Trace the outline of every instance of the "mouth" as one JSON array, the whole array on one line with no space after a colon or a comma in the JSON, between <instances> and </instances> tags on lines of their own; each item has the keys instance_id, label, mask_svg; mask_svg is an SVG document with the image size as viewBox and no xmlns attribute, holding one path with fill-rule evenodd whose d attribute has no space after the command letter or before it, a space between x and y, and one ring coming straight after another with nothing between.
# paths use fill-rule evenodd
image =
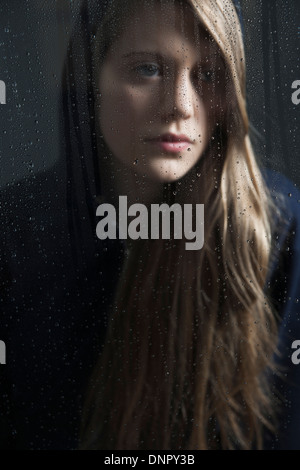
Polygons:
<instances>
[{"instance_id":1,"label":"mouth","mask_svg":"<svg viewBox=\"0 0 300 470\"><path fill-rule=\"evenodd\" d=\"M191 140L185 135L179 134L166 133L153 138L146 139L146 143L147 142L157 145L162 151L170 153L178 153L189 148L192 144Z\"/></svg>"}]
</instances>

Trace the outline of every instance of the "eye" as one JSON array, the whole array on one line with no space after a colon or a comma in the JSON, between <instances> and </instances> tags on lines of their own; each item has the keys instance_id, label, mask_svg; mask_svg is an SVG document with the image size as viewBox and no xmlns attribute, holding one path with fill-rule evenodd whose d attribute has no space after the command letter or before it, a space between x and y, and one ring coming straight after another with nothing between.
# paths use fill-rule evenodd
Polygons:
<instances>
[{"instance_id":1,"label":"eye","mask_svg":"<svg viewBox=\"0 0 300 470\"><path fill-rule=\"evenodd\" d=\"M146 63L138 66L135 69L136 72L139 76L148 78L155 77L159 76L161 73L160 66L154 63Z\"/></svg>"},{"instance_id":2,"label":"eye","mask_svg":"<svg viewBox=\"0 0 300 470\"><path fill-rule=\"evenodd\" d=\"M202 71L200 77L203 81L207 82L211 82L214 78L214 74L213 71L209 70L207 71Z\"/></svg>"},{"instance_id":3,"label":"eye","mask_svg":"<svg viewBox=\"0 0 300 470\"><path fill-rule=\"evenodd\" d=\"M201 82L209 83L212 82L215 78L215 74L213 70L205 69L201 67L200 67L196 69L194 76L196 83L197 81L199 85L200 83Z\"/></svg>"}]
</instances>

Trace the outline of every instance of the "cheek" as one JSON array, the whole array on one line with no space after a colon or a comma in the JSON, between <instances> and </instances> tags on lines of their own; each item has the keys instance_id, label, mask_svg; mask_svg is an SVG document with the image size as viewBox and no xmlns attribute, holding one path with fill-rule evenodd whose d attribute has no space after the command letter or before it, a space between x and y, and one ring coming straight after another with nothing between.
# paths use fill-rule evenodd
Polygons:
<instances>
[{"instance_id":1,"label":"cheek","mask_svg":"<svg viewBox=\"0 0 300 470\"><path fill-rule=\"evenodd\" d=\"M221 126L222 127L226 119L226 115L227 109L226 101L223 95L215 94L215 96L207 101L205 105L207 120L207 129L208 139L213 134L217 126Z\"/></svg>"},{"instance_id":2,"label":"cheek","mask_svg":"<svg viewBox=\"0 0 300 470\"><path fill-rule=\"evenodd\" d=\"M145 119L149 108L149 100L146 94L141 92L139 89L127 86L116 86L118 85L104 89L101 94L100 109L100 125L102 129L109 129L117 134L132 131L138 128Z\"/></svg>"},{"instance_id":3,"label":"cheek","mask_svg":"<svg viewBox=\"0 0 300 470\"><path fill-rule=\"evenodd\" d=\"M107 88L101 89L100 108L99 116L100 118L100 127L104 135L104 137L106 140L108 136L123 133L125 127L128 122L128 114L126 102L122 93L114 87Z\"/></svg>"},{"instance_id":4,"label":"cheek","mask_svg":"<svg viewBox=\"0 0 300 470\"><path fill-rule=\"evenodd\" d=\"M150 118L147 112L149 108L149 96L137 88L126 86L119 84L107 86L104 85L100 90L101 94L99 102L99 121L100 131L109 149L117 159L126 162L132 159L132 155L134 155L136 146L140 143L139 136L144 135L147 124Z\"/></svg>"},{"instance_id":5,"label":"cheek","mask_svg":"<svg viewBox=\"0 0 300 470\"><path fill-rule=\"evenodd\" d=\"M203 145L205 147L212 133L213 123L215 120L214 114L211 109L211 107L206 101L201 99L197 99L197 103L195 111L195 122L193 131L196 132L195 134L199 143L200 149L203 149Z\"/></svg>"}]
</instances>

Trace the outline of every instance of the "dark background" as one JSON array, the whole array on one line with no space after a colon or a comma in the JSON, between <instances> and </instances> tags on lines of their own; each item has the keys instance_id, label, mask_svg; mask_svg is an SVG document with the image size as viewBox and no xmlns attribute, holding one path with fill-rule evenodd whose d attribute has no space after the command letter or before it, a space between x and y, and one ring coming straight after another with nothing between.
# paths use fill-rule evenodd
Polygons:
<instances>
[{"instance_id":1,"label":"dark background","mask_svg":"<svg viewBox=\"0 0 300 470\"><path fill-rule=\"evenodd\" d=\"M81 386L85 384L98 349L99 333L103 327L104 315L108 302L103 293L109 291L107 283L112 283L115 267L120 259L116 250L106 251L101 243L93 238L94 227L87 213L85 180L75 189L70 184L64 139L64 123L61 112L62 98L61 79L68 42L80 8L81 0L12 0L6 1L0 0L0 79L6 83L6 105L0 105L0 286L0 338L7 345L7 365L0 365L0 448L76 448L77 413L80 399ZM300 36L298 30L300 23L299 0L243 0L243 6L246 59L248 66L248 103L255 148L263 164L283 173L300 187L300 166L298 152L300 145L299 118L300 107L293 104L291 98L293 81L300 80L299 59ZM68 206L75 191L78 200L76 217L71 221ZM79 219L81 228L77 230L76 223Z\"/></svg>"},{"instance_id":2,"label":"dark background","mask_svg":"<svg viewBox=\"0 0 300 470\"><path fill-rule=\"evenodd\" d=\"M246 59L248 75L248 107L251 121L254 128L253 139L257 153L266 165L283 173L300 186L300 160L299 156L300 140L299 124L300 112L300 105L296 106L292 103L291 96L293 91L291 87L293 81L300 79L300 4L299 0L241 0L244 19Z\"/></svg>"}]
</instances>

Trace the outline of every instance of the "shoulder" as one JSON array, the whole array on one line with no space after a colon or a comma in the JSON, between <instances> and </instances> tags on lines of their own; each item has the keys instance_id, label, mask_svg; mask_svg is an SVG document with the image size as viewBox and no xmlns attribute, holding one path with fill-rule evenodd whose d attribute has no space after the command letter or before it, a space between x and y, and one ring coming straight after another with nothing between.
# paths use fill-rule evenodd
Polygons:
<instances>
[{"instance_id":1,"label":"shoulder","mask_svg":"<svg viewBox=\"0 0 300 470\"><path fill-rule=\"evenodd\" d=\"M264 170L263 175L275 208L271 222L272 230L272 239L271 258L267 282L267 290L271 295L274 300L276 310L279 310L281 318L288 317L290 321L295 320L295 307L300 298L300 192L294 183L283 175L271 170Z\"/></svg>"},{"instance_id":2,"label":"shoulder","mask_svg":"<svg viewBox=\"0 0 300 470\"><path fill-rule=\"evenodd\" d=\"M300 449L299 435L300 431L300 366L295 365L292 361L292 345L294 341L300 339L300 218L300 193L296 185L283 175L271 170L263 170L263 176L276 209L273 222L271 261L265 291L278 315L278 351L275 358L276 368L284 374L280 377L273 376L272 382L277 394L281 395L281 411L279 415L280 424L277 437L278 438L267 443L267 448Z\"/></svg>"},{"instance_id":3,"label":"shoulder","mask_svg":"<svg viewBox=\"0 0 300 470\"><path fill-rule=\"evenodd\" d=\"M263 168L262 173L263 179L268 189L273 202L279 211L284 211L285 219L289 220L291 217L298 222L300 221L300 189L298 188L296 183L294 183L288 178L284 175L268 168Z\"/></svg>"},{"instance_id":4,"label":"shoulder","mask_svg":"<svg viewBox=\"0 0 300 470\"><path fill-rule=\"evenodd\" d=\"M272 252L273 266L275 267L279 257L285 257L288 261L291 268L296 268L299 264L299 277L300 275L300 192L295 183L285 176L272 170L264 169L262 173L273 204L273 208L271 220L272 234L273 241Z\"/></svg>"},{"instance_id":5,"label":"shoulder","mask_svg":"<svg viewBox=\"0 0 300 470\"><path fill-rule=\"evenodd\" d=\"M284 175L268 168L264 168L262 171L263 178L269 191L271 197L276 207L280 210L285 212L285 219L291 218L295 219L296 223L300 221L300 191L295 183L294 183L288 178Z\"/></svg>"}]
</instances>

